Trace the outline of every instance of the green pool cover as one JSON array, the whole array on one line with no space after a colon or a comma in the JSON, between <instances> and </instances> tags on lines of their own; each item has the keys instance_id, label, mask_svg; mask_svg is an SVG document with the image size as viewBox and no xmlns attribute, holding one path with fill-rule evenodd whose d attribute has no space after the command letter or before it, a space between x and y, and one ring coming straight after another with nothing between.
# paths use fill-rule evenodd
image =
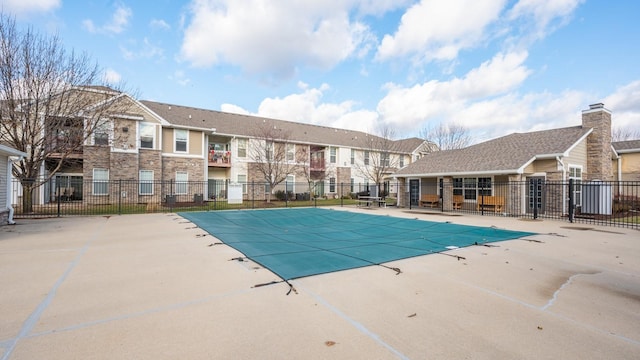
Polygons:
<instances>
[{"instance_id":1,"label":"green pool cover","mask_svg":"<svg viewBox=\"0 0 640 360\"><path fill-rule=\"evenodd\" d=\"M284 209L201 212L187 212L179 214L257 263L265 267L285 280L384 263L396 260L444 251L454 247L465 247L470 245L514 239L535 234L531 233L393 217L317 208L288 208Z\"/></svg>"}]
</instances>

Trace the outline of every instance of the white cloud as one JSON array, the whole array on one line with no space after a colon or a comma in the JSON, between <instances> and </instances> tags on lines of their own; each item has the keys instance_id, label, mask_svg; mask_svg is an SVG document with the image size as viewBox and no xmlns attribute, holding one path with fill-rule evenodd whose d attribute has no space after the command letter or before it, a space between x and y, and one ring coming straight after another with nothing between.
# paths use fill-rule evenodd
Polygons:
<instances>
[{"instance_id":1,"label":"white cloud","mask_svg":"<svg viewBox=\"0 0 640 360\"><path fill-rule=\"evenodd\" d=\"M161 58L164 56L164 49L152 43L149 39L145 37L140 45L137 41L130 41L128 47L120 46L120 49L124 58L128 60L142 59ZM129 46L130 47L137 47L137 50L130 50Z\"/></svg>"},{"instance_id":2,"label":"white cloud","mask_svg":"<svg viewBox=\"0 0 640 360\"><path fill-rule=\"evenodd\" d=\"M526 53L517 53L497 54L490 60L471 70L462 78L454 78L448 81L438 81L434 80L408 88L402 87L392 84L387 85L388 93L379 103L377 109L384 121L390 123L401 132L410 131L418 123L426 119L439 117L464 108L469 102L476 101L480 99L498 96L515 89L525 81L531 71L523 64L527 57Z\"/></svg>"},{"instance_id":3,"label":"white cloud","mask_svg":"<svg viewBox=\"0 0 640 360\"><path fill-rule=\"evenodd\" d=\"M324 126L355 130L373 131L378 121L378 114L372 111L355 109L356 105L353 101L346 101L339 103L322 103L323 93L331 89L326 83L317 88L309 88L307 84L299 83L300 92L288 95L281 98L267 98L262 101L257 112L250 115L253 115ZM221 107L223 111L245 114L251 114L246 110L233 104L226 104Z\"/></svg>"},{"instance_id":4,"label":"white cloud","mask_svg":"<svg viewBox=\"0 0 640 360\"><path fill-rule=\"evenodd\" d=\"M512 21L523 19L526 21L524 32L531 34L527 36L533 36L533 40L545 37L550 32L554 30L558 26L564 25L570 18L578 6L586 0L520 0L509 12L508 19Z\"/></svg>"},{"instance_id":5,"label":"white cloud","mask_svg":"<svg viewBox=\"0 0 640 360\"><path fill-rule=\"evenodd\" d=\"M399 27L394 35L385 35L378 49L377 58L381 60L414 55L418 62L434 60L451 60L456 58L460 50L479 46L485 35L485 31L488 25L497 20L505 4L505 0L486 0L464 1L436 0L424 0L408 9L402 17Z\"/></svg>"},{"instance_id":6,"label":"white cloud","mask_svg":"<svg viewBox=\"0 0 640 360\"><path fill-rule=\"evenodd\" d=\"M195 66L206 67L222 63L233 64L250 73L265 72L276 78L286 78L295 73L298 66L306 66L328 70L353 54L367 41L371 39L367 26L349 19L349 9L354 5L340 0L315 2L250 0L194 0L190 9L192 17L186 28L181 50L181 57Z\"/></svg>"},{"instance_id":7,"label":"white cloud","mask_svg":"<svg viewBox=\"0 0 640 360\"><path fill-rule=\"evenodd\" d=\"M191 79L187 77L187 76L182 70L178 70L174 72L175 73L168 78L176 82L183 87L188 85L191 83Z\"/></svg>"},{"instance_id":8,"label":"white cloud","mask_svg":"<svg viewBox=\"0 0 640 360\"><path fill-rule=\"evenodd\" d=\"M618 128L627 128L640 129L640 80L636 80L618 88L614 93L605 97L603 101L605 107L612 111L612 126Z\"/></svg>"},{"instance_id":9,"label":"white cloud","mask_svg":"<svg viewBox=\"0 0 640 360\"><path fill-rule=\"evenodd\" d=\"M105 80L108 84L116 84L121 82L122 78L122 77L119 73L112 69L106 69L104 76Z\"/></svg>"},{"instance_id":10,"label":"white cloud","mask_svg":"<svg viewBox=\"0 0 640 360\"><path fill-rule=\"evenodd\" d=\"M127 26L129 25L129 21L133 14L132 9L122 4L117 4L116 9L113 14L109 22L100 27L96 26L92 20L88 19L83 20L82 23L86 30L92 33L103 33L118 34L124 31Z\"/></svg>"},{"instance_id":11,"label":"white cloud","mask_svg":"<svg viewBox=\"0 0 640 360\"><path fill-rule=\"evenodd\" d=\"M61 1L59 0L3 0L1 3L2 10L6 12L21 15L29 13L45 12L53 10L60 7Z\"/></svg>"},{"instance_id":12,"label":"white cloud","mask_svg":"<svg viewBox=\"0 0 640 360\"><path fill-rule=\"evenodd\" d=\"M171 26L165 21L161 19L152 19L149 24L149 25L152 29L161 30L170 30L171 28Z\"/></svg>"}]
</instances>

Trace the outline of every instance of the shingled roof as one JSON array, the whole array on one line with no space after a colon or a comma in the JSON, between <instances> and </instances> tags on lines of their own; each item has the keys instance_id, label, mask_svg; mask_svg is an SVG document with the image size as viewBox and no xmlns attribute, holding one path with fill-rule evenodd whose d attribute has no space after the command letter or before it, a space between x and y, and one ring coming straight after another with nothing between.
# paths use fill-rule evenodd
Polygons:
<instances>
[{"instance_id":1,"label":"shingled roof","mask_svg":"<svg viewBox=\"0 0 640 360\"><path fill-rule=\"evenodd\" d=\"M370 137L378 138L380 137L363 132L275 119L210 110L142 100L141 103L156 114L171 124L177 126L194 128L209 131L215 128L215 133L220 135L253 137L256 129L266 122L271 122L278 128L285 129L290 132L289 140L301 143L331 146L338 146L350 148L363 148L364 140ZM424 140L416 138L396 140L395 151L410 154L422 144Z\"/></svg>"},{"instance_id":2,"label":"shingled roof","mask_svg":"<svg viewBox=\"0 0 640 360\"><path fill-rule=\"evenodd\" d=\"M564 155L591 132L591 129L580 126L524 133L516 133L460 149L432 152L394 174L398 176L430 176L476 174L496 174L519 173L526 166L537 158L550 158Z\"/></svg>"},{"instance_id":3,"label":"shingled roof","mask_svg":"<svg viewBox=\"0 0 640 360\"><path fill-rule=\"evenodd\" d=\"M630 140L626 141L612 142L612 145L614 149L615 149L617 153L621 153L640 152L640 139L636 140Z\"/></svg>"}]
</instances>

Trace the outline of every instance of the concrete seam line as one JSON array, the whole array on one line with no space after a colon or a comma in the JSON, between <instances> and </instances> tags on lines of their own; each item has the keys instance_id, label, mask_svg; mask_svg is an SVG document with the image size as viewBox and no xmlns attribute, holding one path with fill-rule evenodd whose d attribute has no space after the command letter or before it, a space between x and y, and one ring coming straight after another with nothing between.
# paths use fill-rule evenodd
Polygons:
<instances>
[{"instance_id":1,"label":"concrete seam line","mask_svg":"<svg viewBox=\"0 0 640 360\"><path fill-rule=\"evenodd\" d=\"M85 243L76 256L59 279L56 282L45 298L40 303L24 322L21 329L16 337L11 342L2 357L2 360L8 360L11 354L20 340L28 336L42 314L50 304L55 296L58 289L66 279L71 272L77 265L92 243L102 231L106 223L106 220L97 228Z\"/></svg>"},{"instance_id":2,"label":"concrete seam line","mask_svg":"<svg viewBox=\"0 0 640 360\"><path fill-rule=\"evenodd\" d=\"M117 321L126 320L157 313L181 309L196 305L207 303L215 300L244 294L254 290L254 289L249 288L211 296L209 296L199 299L169 305L162 307L155 308L114 317L102 319L84 323L77 324L57 329L54 329L27 335L26 338L31 338L48 335L54 333L58 333L82 329L89 327Z\"/></svg>"},{"instance_id":3,"label":"concrete seam line","mask_svg":"<svg viewBox=\"0 0 640 360\"><path fill-rule=\"evenodd\" d=\"M355 320L351 318L341 311L329 303L323 298L317 294L303 287L296 283L296 287L303 290L312 296L316 300L320 303L325 307L336 314L340 317L345 320L362 333L369 337L379 344L387 349L399 358L404 360L408 360L409 358L403 354L401 352L382 340L378 335L372 332L363 325Z\"/></svg>"}]
</instances>

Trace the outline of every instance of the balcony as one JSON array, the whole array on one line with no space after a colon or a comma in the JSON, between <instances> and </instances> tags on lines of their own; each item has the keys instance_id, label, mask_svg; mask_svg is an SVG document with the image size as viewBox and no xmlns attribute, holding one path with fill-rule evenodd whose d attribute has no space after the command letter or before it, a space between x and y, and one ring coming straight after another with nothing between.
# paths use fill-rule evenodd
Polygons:
<instances>
[{"instance_id":1,"label":"balcony","mask_svg":"<svg viewBox=\"0 0 640 360\"><path fill-rule=\"evenodd\" d=\"M227 168L231 167L231 152L222 150L210 150L208 154L208 167L220 167Z\"/></svg>"},{"instance_id":2,"label":"balcony","mask_svg":"<svg viewBox=\"0 0 640 360\"><path fill-rule=\"evenodd\" d=\"M324 158L319 158L321 159L311 159L310 164L310 171L322 171L326 170L326 168Z\"/></svg>"}]
</instances>

